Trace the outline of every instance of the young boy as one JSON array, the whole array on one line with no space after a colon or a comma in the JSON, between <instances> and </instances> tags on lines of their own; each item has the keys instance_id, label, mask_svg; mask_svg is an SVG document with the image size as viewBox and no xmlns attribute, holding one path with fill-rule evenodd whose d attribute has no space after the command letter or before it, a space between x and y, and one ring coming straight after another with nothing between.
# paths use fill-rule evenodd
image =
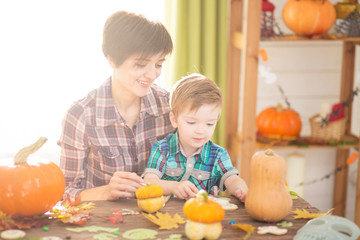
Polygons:
<instances>
[{"instance_id":1,"label":"young boy","mask_svg":"<svg viewBox=\"0 0 360 240\"><path fill-rule=\"evenodd\" d=\"M176 132L159 141L153 145L149 160L143 175L145 182L160 185L164 190L164 195L173 194L179 198L184 199L195 196L200 189L204 189L211 194L216 195L219 190L225 191L226 188L230 193L244 202L248 189L246 183L238 176L239 172L232 164L229 156L226 150L215 144L210 140L212 136L221 113L222 107L222 94L215 82L199 74L192 74L180 80L176 85L171 95L170 106L171 104L170 120Z\"/></svg>"}]
</instances>

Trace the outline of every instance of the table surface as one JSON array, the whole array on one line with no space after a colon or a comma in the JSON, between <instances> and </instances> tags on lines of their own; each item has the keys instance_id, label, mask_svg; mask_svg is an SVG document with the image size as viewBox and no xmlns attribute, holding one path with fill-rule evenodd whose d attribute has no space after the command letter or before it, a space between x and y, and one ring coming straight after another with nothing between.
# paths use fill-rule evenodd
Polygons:
<instances>
[{"instance_id":1,"label":"table surface","mask_svg":"<svg viewBox=\"0 0 360 240\"><path fill-rule=\"evenodd\" d=\"M177 229L165 230L159 230L159 226L151 222L142 215L126 215L123 222L112 225L110 221L106 219L116 210L129 209L139 211L137 204L135 199L123 199L114 201L93 201L95 207L91 214L90 219L82 225L73 225L67 224L57 221L55 221L47 225L48 229L46 232L43 228L34 228L25 230L26 234L24 238L33 240L48 236L56 236L65 239L96 239L96 235L102 232L75 232L69 231L65 228L92 226L99 226L109 228L119 228L119 235L115 239L126 239L121 236L125 231L140 228L152 229L159 232L154 239L168 239L173 234L182 234L182 239L186 239L183 223ZM244 223L253 225L254 227L263 226L272 226L276 223L266 223L253 220L247 213L243 203L233 197L225 196L230 198L232 203L239 205L237 210L225 210L225 217L222 222L223 230L219 239L242 239L247 233L231 225L229 221L235 221L235 223ZM250 239L293 239L297 231L309 220L305 219L294 219L291 212L284 220L294 223L292 227L287 227L288 231L287 235L277 236L269 234L263 235L259 235L255 232L251 235ZM164 213L167 212L172 216L176 213L184 217L182 210L185 201L177 198L171 198L160 212ZM317 208L313 207L302 198L293 200L293 211L297 208L302 209L304 208L310 212L320 212Z\"/></svg>"}]
</instances>

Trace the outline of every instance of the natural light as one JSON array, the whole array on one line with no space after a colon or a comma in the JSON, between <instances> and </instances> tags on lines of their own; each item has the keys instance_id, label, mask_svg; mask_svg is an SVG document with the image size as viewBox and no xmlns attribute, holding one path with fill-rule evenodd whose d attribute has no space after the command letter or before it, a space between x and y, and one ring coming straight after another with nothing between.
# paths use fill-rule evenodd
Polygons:
<instances>
[{"instance_id":1,"label":"natural light","mask_svg":"<svg viewBox=\"0 0 360 240\"><path fill-rule=\"evenodd\" d=\"M56 143L60 136L62 119L66 111L74 101L83 97L91 90L101 85L110 75L111 71L101 51L102 37L102 28L108 16L119 10L127 10L144 14L149 17L163 21L163 0L108 0L104 1L82 0L67 0L59 1L37 0L13 0L0 2L0 29L1 33L0 44L0 100L1 104L0 133L0 157L7 156L12 156L21 148L34 142L41 136L47 137L48 141L36 154L42 157L46 157L58 163L58 159L60 148Z\"/></svg>"}]
</instances>

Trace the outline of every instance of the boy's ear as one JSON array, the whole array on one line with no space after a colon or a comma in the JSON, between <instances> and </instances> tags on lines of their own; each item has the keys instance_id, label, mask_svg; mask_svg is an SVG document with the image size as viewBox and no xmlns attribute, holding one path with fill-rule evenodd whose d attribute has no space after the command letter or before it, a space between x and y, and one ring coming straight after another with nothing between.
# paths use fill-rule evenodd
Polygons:
<instances>
[{"instance_id":1,"label":"boy's ear","mask_svg":"<svg viewBox=\"0 0 360 240\"><path fill-rule=\"evenodd\" d=\"M169 118L173 127L176 128L177 128L177 121L175 116L173 112L170 112L169 114Z\"/></svg>"}]
</instances>

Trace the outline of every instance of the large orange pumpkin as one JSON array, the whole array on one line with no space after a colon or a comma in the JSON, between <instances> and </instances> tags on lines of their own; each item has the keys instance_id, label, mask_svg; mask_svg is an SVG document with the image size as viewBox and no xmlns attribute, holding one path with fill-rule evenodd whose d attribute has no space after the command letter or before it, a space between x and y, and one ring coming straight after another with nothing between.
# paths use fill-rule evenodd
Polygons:
<instances>
[{"instance_id":1,"label":"large orange pumpkin","mask_svg":"<svg viewBox=\"0 0 360 240\"><path fill-rule=\"evenodd\" d=\"M335 22L336 18L336 13L335 8L332 3L327 0L288 0L283 9L282 14L282 18L287 27L294 32L298 34L307 36L325 34L327 33Z\"/></svg>"},{"instance_id":2,"label":"large orange pumpkin","mask_svg":"<svg viewBox=\"0 0 360 240\"><path fill-rule=\"evenodd\" d=\"M260 112L256 120L256 125L259 133L269 138L291 140L295 139L300 133L302 128L302 124L301 119L298 113L292 109L288 108L284 109L280 103L277 107L269 107Z\"/></svg>"},{"instance_id":3,"label":"large orange pumpkin","mask_svg":"<svg viewBox=\"0 0 360 240\"><path fill-rule=\"evenodd\" d=\"M47 139L45 138L40 138L36 143L21 150L16 154L14 158L2 159L0 161L0 211L1 211L11 216L30 216L42 214L51 209L57 202L61 200L65 189L65 181L64 176L60 168L53 162L46 160L29 156L44 144Z\"/></svg>"}]
</instances>

